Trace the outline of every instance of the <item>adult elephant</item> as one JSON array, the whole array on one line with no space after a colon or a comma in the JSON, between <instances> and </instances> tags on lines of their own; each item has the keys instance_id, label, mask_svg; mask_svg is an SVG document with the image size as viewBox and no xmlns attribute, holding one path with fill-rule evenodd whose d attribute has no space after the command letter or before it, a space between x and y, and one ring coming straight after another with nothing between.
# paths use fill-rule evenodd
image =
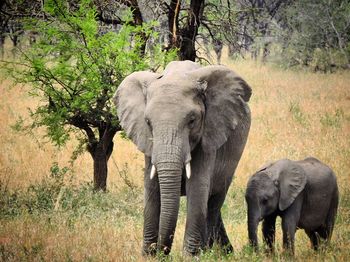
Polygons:
<instances>
[{"instance_id":1,"label":"adult elephant","mask_svg":"<svg viewBox=\"0 0 350 262\"><path fill-rule=\"evenodd\" d=\"M230 252L232 248L224 227L220 211L237 165L239 161L246 142L250 126L250 111L247 104L251 95L251 89L244 80L231 70L224 66L210 66L202 67L192 61L170 62L162 74L143 71L132 73L120 85L114 99L116 104L121 125L131 139L145 155L145 172L144 183L145 193L143 254L152 254L159 249L167 255L171 248L175 231L181 195L187 195L187 217L184 244L185 251L194 254L216 242Z\"/></svg>"}]
</instances>

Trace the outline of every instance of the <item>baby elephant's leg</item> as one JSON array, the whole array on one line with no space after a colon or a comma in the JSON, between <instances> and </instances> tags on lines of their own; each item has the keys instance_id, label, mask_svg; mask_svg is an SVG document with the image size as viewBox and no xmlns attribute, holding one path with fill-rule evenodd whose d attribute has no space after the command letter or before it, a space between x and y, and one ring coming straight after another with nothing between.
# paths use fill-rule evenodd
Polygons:
<instances>
[{"instance_id":1,"label":"baby elephant's leg","mask_svg":"<svg viewBox=\"0 0 350 262\"><path fill-rule=\"evenodd\" d=\"M322 228L319 233L321 237L325 239L327 242L327 244L330 240L331 239L334 226L336 218L338 205L338 191L336 190L333 195L332 199L331 206L328 212L325 225Z\"/></svg>"},{"instance_id":2,"label":"baby elephant's leg","mask_svg":"<svg viewBox=\"0 0 350 262\"><path fill-rule=\"evenodd\" d=\"M289 252L294 255L294 243L296 228L296 222L293 218L289 217L284 217L283 219L282 217L282 221L283 241L283 248L288 252Z\"/></svg>"},{"instance_id":3,"label":"baby elephant's leg","mask_svg":"<svg viewBox=\"0 0 350 262\"><path fill-rule=\"evenodd\" d=\"M268 247L270 252L273 252L273 248L275 237L275 231L276 215L270 215L264 219L262 227L263 236L264 240Z\"/></svg>"},{"instance_id":4,"label":"baby elephant's leg","mask_svg":"<svg viewBox=\"0 0 350 262\"><path fill-rule=\"evenodd\" d=\"M326 243L328 243L330 239L332 232L332 226L330 229L327 225L325 226L321 226L318 230L317 228L317 232L320 238L323 238L321 239L326 240Z\"/></svg>"},{"instance_id":5,"label":"baby elephant's leg","mask_svg":"<svg viewBox=\"0 0 350 262\"><path fill-rule=\"evenodd\" d=\"M310 239L312 246L312 247L314 250L318 250L319 244L319 236L318 236L316 231L312 230L305 230L306 233Z\"/></svg>"},{"instance_id":6,"label":"baby elephant's leg","mask_svg":"<svg viewBox=\"0 0 350 262\"><path fill-rule=\"evenodd\" d=\"M295 234L300 217L303 200L303 194L299 194L290 207L285 210L283 216L282 214L282 219L283 241L283 245L284 249L294 255L294 242Z\"/></svg>"}]
</instances>

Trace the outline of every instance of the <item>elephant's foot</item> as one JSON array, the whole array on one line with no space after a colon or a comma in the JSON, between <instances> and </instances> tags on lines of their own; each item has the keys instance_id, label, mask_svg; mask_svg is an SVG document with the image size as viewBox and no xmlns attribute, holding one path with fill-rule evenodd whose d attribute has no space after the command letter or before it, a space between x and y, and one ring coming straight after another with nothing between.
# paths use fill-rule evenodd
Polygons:
<instances>
[{"instance_id":1,"label":"elephant's foot","mask_svg":"<svg viewBox=\"0 0 350 262\"><path fill-rule=\"evenodd\" d=\"M264 253L270 255L275 253L275 249L274 246L266 246L266 248L262 251L266 252Z\"/></svg>"},{"instance_id":2,"label":"elephant's foot","mask_svg":"<svg viewBox=\"0 0 350 262\"><path fill-rule=\"evenodd\" d=\"M157 252L157 243L153 243L149 244L144 244L142 251L142 255L145 256L156 256Z\"/></svg>"},{"instance_id":3,"label":"elephant's foot","mask_svg":"<svg viewBox=\"0 0 350 262\"><path fill-rule=\"evenodd\" d=\"M226 254L230 254L234 252L233 247L227 238L225 239L224 240L219 237L215 238L216 239L211 238L208 243L208 247L209 249L213 248L214 244L215 242L219 248Z\"/></svg>"},{"instance_id":4,"label":"elephant's foot","mask_svg":"<svg viewBox=\"0 0 350 262\"><path fill-rule=\"evenodd\" d=\"M233 246L229 243L223 246L222 247L223 252L227 255L233 253L234 251Z\"/></svg>"},{"instance_id":5,"label":"elephant's foot","mask_svg":"<svg viewBox=\"0 0 350 262\"><path fill-rule=\"evenodd\" d=\"M185 241L183 251L185 255L191 256L195 256L206 250L208 248L205 245L201 244L197 241L191 241L193 242L187 241Z\"/></svg>"},{"instance_id":6,"label":"elephant's foot","mask_svg":"<svg viewBox=\"0 0 350 262\"><path fill-rule=\"evenodd\" d=\"M194 257L198 257L200 254L201 253L205 250L201 248L193 248L191 249L187 247L184 247L183 252L183 253L185 256Z\"/></svg>"},{"instance_id":7,"label":"elephant's foot","mask_svg":"<svg viewBox=\"0 0 350 262\"><path fill-rule=\"evenodd\" d=\"M198 257L199 254L208 250L207 248L195 248L189 249L188 247L184 247L184 254L188 256L197 257ZM234 252L233 246L231 244L227 244L229 245L221 246L221 248L222 252L226 255L230 254Z\"/></svg>"},{"instance_id":8,"label":"elephant's foot","mask_svg":"<svg viewBox=\"0 0 350 262\"><path fill-rule=\"evenodd\" d=\"M233 247L230 242L230 241L226 232L226 230L223 223L220 214L220 218L221 222L220 224L218 233L216 241L222 249L225 254L230 254L234 252Z\"/></svg>"},{"instance_id":9,"label":"elephant's foot","mask_svg":"<svg viewBox=\"0 0 350 262\"><path fill-rule=\"evenodd\" d=\"M226 254L230 254L234 252L233 246L231 244L226 234L225 232L225 234L220 236L219 239L216 240L218 244L221 248L224 253Z\"/></svg>"}]
</instances>

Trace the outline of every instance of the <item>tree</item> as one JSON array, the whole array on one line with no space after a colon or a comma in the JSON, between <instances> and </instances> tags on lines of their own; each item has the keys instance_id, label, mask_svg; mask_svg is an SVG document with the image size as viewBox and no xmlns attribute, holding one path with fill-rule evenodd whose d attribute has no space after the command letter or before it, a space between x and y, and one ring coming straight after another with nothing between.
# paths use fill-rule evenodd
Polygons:
<instances>
[{"instance_id":1,"label":"tree","mask_svg":"<svg viewBox=\"0 0 350 262\"><path fill-rule=\"evenodd\" d=\"M164 49L169 50L178 49L178 58L181 60L188 60L195 61L196 57L197 57L196 52L195 44L196 38L198 34L198 29L201 24L201 18L203 13L204 7L204 0L192 0L188 1L176 0L170 0L170 3L168 5L167 1L162 1L158 4L161 8L158 15L167 17L167 23L168 43L164 43Z\"/></svg>"},{"instance_id":2,"label":"tree","mask_svg":"<svg viewBox=\"0 0 350 262\"><path fill-rule=\"evenodd\" d=\"M288 0L237 0L236 3L237 14L234 19L236 20L237 25L234 34L237 37L235 50L239 52L243 57L245 52L250 52L253 58L257 59L262 50L262 59L265 63L270 50L271 43L276 39L278 33L277 28L281 27L281 15L285 9L290 5L292 1Z\"/></svg>"},{"instance_id":3,"label":"tree","mask_svg":"<svg viewBox=\"0 0 350 262\"><path fill-rule=\"evenodd\" d=\"M282 56L287 66L312 66L315 70L328 71L335 67L339 67L350 68L350 4L348 1L340 0L331 1L325 0L318 1L314 0L301 0L295 2L286 9L283 15L282 25L283 25L279 40L282 47Z\"/></svg>"},{"instance_id":4,"label":"tree","mask_svg":"<svg viewBox=\"0 0 350 262\"><path fill-rule=\"evenodd\" d=\"M61 146L65 144L71 136L76 136L80 143L73 155L73 159L86 148L93 158L94 168L94 186L96 190L106 190L107 168L107 162L113 150L113 138L116 133L121 130L115 110L110 100L122 80L130 73L148 68L151 61L149 56L144 50L145 41L144 37L149 37L152 33L151 27L155 24L134 25L132 12L126 10L123 14L123 23L114 31L103 32L99 26L98 11L91 0L81 0L73 4L69 1L63 0L46 0L42 10L43 14L42 18L26 18L25 29L37 32L39 38L29 49L21 50L22 56L13 68L9 61L7 65L17 83L28 83L31 95L39 98L42 102L39 107L30 112L31 116L31 123L24 123L22 119L18 124L24 131L39 127L46 127L46 137L56 145ZM163 61L164 55L159 49L152 59L152 63Z\"/></svg>"},{"instance_id":5,"label":"tree","mask_svg":"<svg viewBox=\"0 0 350 262\"><path fill-rule=\"evenodd\" d=\"M232 56L234 52L239 52L240 49L237 34L238 30L237 25L238 25L237 18L239 12L236 8L235 1L229 0L207 0L205 3L205 12L203 12L202 21L202 26L199 30L204 42L211 42L214 50L217 56L217 62L220 63L220 58L223 45L229 46L229 55Z\"/></svg>"}]
</instances>

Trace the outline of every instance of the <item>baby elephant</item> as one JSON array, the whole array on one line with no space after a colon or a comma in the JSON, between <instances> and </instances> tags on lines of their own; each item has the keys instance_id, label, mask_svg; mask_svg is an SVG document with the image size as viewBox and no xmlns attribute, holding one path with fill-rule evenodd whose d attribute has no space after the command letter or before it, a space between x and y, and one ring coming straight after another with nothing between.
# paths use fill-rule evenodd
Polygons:
<instances>
[{"instance_id":1,"label":"baby elephant","mask_svg":"<svg viewBox=\"0 0 350 262\"><path fill-rule=\"evenodd\" d=\"M332 170L327 166L315 158L310 157L300 161L292 161L287 159L283 159L264 167L258 171L249 179L245 196L248 207L248 223L249 239L251 244L256 250L258 245L257 234L257 228L260 221L263 220L262 232L264 240L272 252L275 235L275 227L276 217L280 216L282 220L283 240L283 247L294 255L294 238L297 227L305 230L311 241L313 248L317 251L320 238L330 240L332 233L337 211L338 203L338 190L336 178Z\"/></svg>"}]
</instances>

